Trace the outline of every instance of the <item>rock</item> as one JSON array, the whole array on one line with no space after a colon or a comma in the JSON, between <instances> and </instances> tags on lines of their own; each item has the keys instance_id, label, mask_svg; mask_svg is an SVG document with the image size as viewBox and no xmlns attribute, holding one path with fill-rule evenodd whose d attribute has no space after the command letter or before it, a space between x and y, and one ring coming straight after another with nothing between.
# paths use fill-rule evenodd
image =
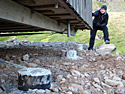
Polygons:
<instances>
[{"instance_id":1,"label":"rock","mask_svg":"<svg viewBox=\"0 0 125 94\"><path fill-rule=\"evenodd\" d=\"M116 76L115 77L114 75L113 80L120 81L121 81L121 78Z\"/></svg>"},{"instance_id":2,"label":"rock","mask_svg":"<svg viewBox=\"0 0 125 94\"><path fill-rule=\"evenodd\" d=\"M124 88L124 84L122 83L118 85L117 88Z\"/></svg>"},{"instance_id":3,"label":"rock","mask_svg":"<svg viewBox=\"0 0 125 94\"><path fill-rule=\"evenodd\" d=\"M44 94L45 92L45 90L39 89L41 90L37 90L36 93L37 94Z\"/></svg>"},{"instance_id":4,"label":"rock","mask_svg":"<svg viewBox=\"0 0 125 94\"><path fill-rule=\"evenodd\" d=\"M61 79L63 80L59 83L62 84L66 82L66 79L64 78Z\"/></svg>"},{"instance_id":5,"label":"rock","mask_svg":"<svg viewBox=\"0 0 125 94\"><path fill-rule=\"evenodd\" d=\"M115 59L118 61L122 61L124 59L120 56L119 56Z\"/></svg>"},{"instance_id":6,"label":"rock","mask_svg":"<svg viewBox=\"0 0 125 94\"><path fill-rule=\"evenodd\" d=\"M0 87L0 94L4 94L4 92Z\"/></svg>"},{"instance_id":7,"label":"rock","mask_svg":"<svg viewBox=\"0 0 125 94\"><path fill-rule=\"evenodd\" d=\"M0 82L3 83L6 81L4 79L0 79ZM2 76L3 76L3 75L2 74Z\"/></svg>"},{"instance_id":8,"label":"rock","mask_svg":"<svg viewBox=\"0 0 125 94\"><path fill-rule=\"evenodd\" d=\"M71 75L69 74L65 77L68 79L72 78L71 77Z\"/></svg>"},{"instance_id":9,"label":"rock","mask_svg":"<svg viewBox=\"0 0 125 94\"><path fill-rule=\"evenodd\" d=\"M116 56L121 56L121 53L120 52L116 52Z\"/></svg>"},{"instance_id":10,"label":"rock","mask_svg":"<svg viewBox=\"0 0 125 94\"><path fill-rule=\"evenodd\" d=\"M8 62L10 59L10 58L7 54L5 58Z\"/></svg>"},{"instance_id":11,"label":"rock","mask_svg":"<svg viewBox=\"0 0 125 94\"><path fill-rule=\"evenodd\" d=\"M26 63L27 68L28 67L32 67L33 68L37 67L37 64L31 63Z\"/></svg>"},{"instance_id":12,"label":"rock","mask_svg":"<svg viewBox=\"0 0 125 94\"><path fill-rule=\"evenodd\" d=\"M0 68L5 68L5 65L2 63L0 63Z\"/></svg>"},{"instance_id":13,"label":"rock","mask_svg":"<svg viewBox=\"0 0 125 94\"><path fill-rule=\"evenodd\" d=\"M105 56L107 54L111 54L114 50L115 52L116 48L115 45L111 44L104 44L100 46L98 50L97 48L96 50L100 55Z\"/></svg>"},{"instance_id":14,"label":"rock","mask_svg":"<svg viewBox=\"0 0 125 94\"><path fill-rule=\"evenodd\" d=\"M39 59L35 59L33 62L33 63L40 64L40 60Z\"/></svg>"},{"instance_id":15,"label":"rock","mask_svg":"<svg viewBox=\"0 0 125 94\"><path fill-rule=\"evenodd\" d=\"M102 87L100 85L92 83L94 84L92 85L96 88L102 89Z\"/></svg>"},{"instance_id":16,"label":"rock","mask_svg":"<svg viewBox=\"0 0 125 94\"><path fill-rule=\"evenodd\" d=\"M111 86L117 86L123 84L122 82L114 80L107 79L106 78L105 83Z\"/></svg>"},{"instance_id":17,"label":"rock","mask_svg":"<svg viewBox=\"0 0 125 94\"><path fill-rule=\"evenodd\" d=\"M30 94L36 94L36 91L39 89L28 89L27 93ZM43 92L42 94L44 94Z\"/></svg>"},{"instance_id":18,"label":"rock","mask_svg":"<svg viewBox=\"0 0 125 94\"><path fill-rule=\"evenodd\" d=\"M51 91L47 89L45 90L45 94L51 94Z\"/></svg>"},{"instance_id":19,"label":"rock","mask_svg":"<svg viewBox=\"0 0 125 94\"><path fill-rule=\"evenodd\" d=\"M120 89L116 89L114 92L114 94L125 94L125 90L121 88Z\"/></svg>"},{"instance_id":20,"label":"rock","mask_svg":"<svg viewBox=\"0 0 125 94\"><path fill-rule=\"evenodd\" d=\"M67 62L66 62L61 65L68 66L72 64L73 63Z\"/></svg>"},{"instance_id":21,"label":"rock","mask_svg":"<svg viewBox=\"0 0 125 94\"><path fill-rule=\"evenodd\" d=\"M86 77L89 77L89 74L88 73L84 73L85 78Z\"/></svg>"},{"instance_id":22,"label":"rock","mask_svg":"<svg viewBox=\"0 0 125 94\"><path fill-rule=\"evenodd\" d=\"M125 74L123 74L122 77L123 80L125 80Z\"/></svg>"},{"instance_id":23,"label":"rock","mask_svg":"<svg viewBox=\"0 0 125 94\"><path fill-rule=\"evenodd\" d=\"M95 38L98 40L101 40L105 37L103 35L99 34L98 36L97 34Z\"/></svg>"},{"instance_id":24,"label":"rock","mask_svg":"<svg viewBox=\"0 0 125 94\"><path fill-rule=\"evenodd\" d=\"M105 67L102 63L99 67L101 69L105 69Z\"/></svg>"},{"instance_id":25,"label":"rock","mask_svg":"<svg viewBox=\"0 0 125 94\"><path fill-rule=\"evenodd\" d=\"M10 93L7 93L7 94L25 94L22 91L16 90L16 91L11 91ZM6 93L5 93L6 94Z\"/></svg>"},{"instance_id":26,"label":"rock","mask_svg":"<svg viewBox=\"0 0 125 94\"><path fill-rule=\"evenodd\" d=\"M61 81L63 79L63 75L58 75L57 77L57 81Z\"/></svg>"},{"instance_id":27,"label":"rock","mask_svg":"<svg viewBox=\"0 0 125 94\"><path fill-rule=\"evenodd\" d=\"M94 82L99 83L100 83L100 80L97 78L93 78Z\"/></svg>"},{"instance_id":28,"label":"rock","mask_svg":"<svg viewBox=\"0 0 125 94\"><path fill-rule=\"evenodd\" d=\"M9 62L14 63L14 60L9 60Z\"/></svg>"},{"instance_id":29,"label":"rock","mask_svg":"<svg viewBox=\"0 0 125 94\"><path fill-rule=\"evenodd\" d=\"M101 85L106 88L110 88L112 87L108 85L102 82L101 81Z\"/></svg>"},{"instance_id":30,"label":"rock","mask_svg":"<svg viewBox=\"0 0 125 94\"><path fill-rule=\"evenodd\" d=\"M53 92L58 92L60 90L56 87L58 86L54 84L51 84L50 90Z\"/></svg>"},{"instance_id":31,"label":"rock","mask_svg":"<svg viewBox=\"0 0 125 94\"><path fill-rule=\"evenodd\" d=\"M83 87L81 85L75 84L70 84L68 85L69 89L70 90L75 93L82 92L83 91Z\"/></svg>"},{"instance_id":32,"label":"rock","mask_svg":"<svg viewBox=\"0 0 125 94\"><path fill-rule=\"evenodd\" d=\"M13 38L7 41L10 42L18 41L16 37Z\"/></svg>"},{"instance_id":33,"label":"rock","mask_svg":"<svg viewBox=\"0 0 125 94\"><path fill-rule=\"evenodd\" d=\"M73 60L77 60L82 59L81 57L77 56L77 51L75 50L70 50L68 51L66 57L67 55L67 59Z\"/></svg>"},{"instance_id":34,"label":"rock","mask_svg":"<svg viewBox=\"0 0 125 94\"><path fill-rule=\"evenodd\" d=\"M79 94L91 94L87 91L81 91L81 93Z\"/></svg>"},{"instance_id":35,"label":"rock","mask_svg":"<svg viewBox=\"0 0 125 94\"><path fill-rule=\"evenodd\" d=\"M65 94L74 94L70 91Z\"/></svg>"},{"instance_id":36,"label":"rock","mask_svg":"<svg viewBox=\"0 0 125 94\"><path fill-rule=\"evenodd\" d=\"M77 44L77 49L78 51L82 51L83 49L83 44Z\"/></svg>"},{"instance_id":37,"label":"rock","mask_svg":"<svg viewBox=\"0 0 125 94\"><path fill-rule=\"evenodd\" d=\"M81 75L82 74L78 71L76 70L72 70L70 71L73 76L75 76L80 77Z\"/></svg>"},{"instance_id":38,"label":"rock","mask_svg":"<svg viewBox=\"0 0 125 94\"><path fill-rule=\"evenodd\" d=\"M84 72L88 67L87 63L86 65L85 63L84 65L79 67L78 69L80 72Z\"/></svg>"},{"instance_id":39,"label":"rock","mask_svg":"<svg viewBox=\"0 0 125 94\"><path fill-rule=\"evenodd\" d=\"M83 48L84 50L88 49L89 45L88 43L83 43Z\"/></svg>"},{"instance_id":40,"label":"rock","mask_svg":"<svg viewBox=\"0 0 125 94\"><path fill-rule=\"evenodd\" d=\"M30 57L29 54L25 54L23 57L23 59L24 61L28 61Z\"/></svg>"}]
</instances>

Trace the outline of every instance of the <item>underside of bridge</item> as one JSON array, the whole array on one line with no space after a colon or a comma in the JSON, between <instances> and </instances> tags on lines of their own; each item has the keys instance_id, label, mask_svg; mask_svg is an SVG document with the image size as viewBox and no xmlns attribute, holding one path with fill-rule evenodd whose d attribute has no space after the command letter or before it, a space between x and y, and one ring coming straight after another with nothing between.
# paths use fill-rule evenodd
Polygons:
<instances>
[{"instance_id":1,"label":"underside of bridge","mask_svg":"<svg viewBox=\"0 0 125 94\"><path fill-rule=\"evenodd\" d=\"M71 34L75 34L76 30L81 29L91 29L91 25L89 23L85 22L83 18L79 15L67 1L68 0L0 0L0 33L17 32L41 31L48 30L52 31L59 32L67 33L69 27L70 31L71 29Z\"/></svg>"}]
</instances>

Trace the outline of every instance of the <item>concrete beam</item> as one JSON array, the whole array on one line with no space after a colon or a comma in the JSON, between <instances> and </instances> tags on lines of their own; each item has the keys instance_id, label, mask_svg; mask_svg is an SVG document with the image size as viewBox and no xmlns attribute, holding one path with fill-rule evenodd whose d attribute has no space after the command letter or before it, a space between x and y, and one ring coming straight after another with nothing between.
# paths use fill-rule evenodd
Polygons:
<instances>
[{"instance_id":1,"label":"concrete beam","mask_svg":"<svg viewBox=\"0 0 125 94\"><path fill-rule=\"evenodd\" d=\"M67 26L65 24L61 23L59 24L57 21L43 15L39 13L35 12L33 14L32 10L26 7L15 2L11 0L0 0L0 17L1 19L5 19L11 21L12 21L23 24L33 26L40 28L41 28L54 31L59 32L63 32L66 28L67 30Z\"/></svg>"}]
</instances>

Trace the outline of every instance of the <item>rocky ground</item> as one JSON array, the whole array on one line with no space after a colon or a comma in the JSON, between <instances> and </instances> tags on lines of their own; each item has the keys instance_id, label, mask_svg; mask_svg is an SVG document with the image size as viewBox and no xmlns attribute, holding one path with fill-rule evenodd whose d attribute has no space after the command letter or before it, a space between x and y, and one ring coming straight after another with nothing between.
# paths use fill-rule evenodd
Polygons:
<instances>
[{"instance_id":1,"label":"rocky ground","mask_svg":"<svg viewBox=\"0 0 125 94\"><path fill-rule=\"evenodd\" d=\"M9 62L12 62L10 64L6 62L0 62L0 94L125 94L125 56L121 56L118 52L116 56L110 53L114 50L115 50L115 46L111 44L109 45L105 45L105 44L99 47L93 48L95 49L92 53L87 50L88 46L86 43L82 44L75 42L54 42L50 43L50 42L45 43L39 42L19 41L15 38L5 42L0 42L0 58L1 58ZM50 89L43 90L41 89L36 89L27 91L22 91L17 89L18 87L18 70L22 68L17 66L18 65L35 68L43 68L51 70L52 74L52 85Z\"/></svg>"}]
</instances>

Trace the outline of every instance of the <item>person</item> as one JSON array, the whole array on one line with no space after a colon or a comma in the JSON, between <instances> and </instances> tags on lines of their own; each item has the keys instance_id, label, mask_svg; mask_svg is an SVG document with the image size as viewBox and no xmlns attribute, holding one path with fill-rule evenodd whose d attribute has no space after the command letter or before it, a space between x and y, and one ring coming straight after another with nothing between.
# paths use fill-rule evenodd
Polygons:
<instances>
[{"instance_id":1,"label":"person","mask_svg":"<svg viewBox=\"0 0 125 94\"><path fill-rule=\"evenodd\" d=\"M90 37L89 46L88 50L91 51L93 50L94 42L95 42L95 38L97 31L98 30L102 30L104 34L104 40L106 44L109 44L110 42L108 29L107 24L108 24L108 20L109 16L107 12L107 6L106 5L102 5L101 9L98 10L93 13L92 12L92 16L94 16L95 17L93 21L93 28L90 33Z\"/></svg>"}]
</instances>

